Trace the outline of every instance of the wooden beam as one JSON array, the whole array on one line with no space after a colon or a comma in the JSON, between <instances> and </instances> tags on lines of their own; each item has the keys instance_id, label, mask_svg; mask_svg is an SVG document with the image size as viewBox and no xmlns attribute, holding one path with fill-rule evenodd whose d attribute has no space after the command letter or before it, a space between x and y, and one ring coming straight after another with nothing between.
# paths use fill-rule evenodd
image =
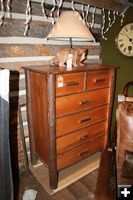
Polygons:
<instances>
[{"instance_id":1,"label":"wooden beam","mask_svg":"<svg viewBox=\"0 0 133 200\"><path fill-rule=\"evenodd\" d=\"M91 5L96 7L103 8L110 10L112 10L118 12L123 12L126 8L128 5L116 2L113 0L101 0L103 1L95 0L75 0L75 2L82 3L87 5Z\"/></svg>"},{"instance_id":2,"label":"wooden beam","mask_svg":"<svg viewBox=\"0 0 133 200\"><path fill-rule=\"evenodd\" d=\"M75 8L77 9L81 7L79 4L76 4L77 3L89 5L99 8L104 8L108 10L117 11L115 12L120 12L120 13L125 11L127 7L128 8L129 7L129 3L123 3L117 2L114 0L101 0L103 1L95 0L74 0L75 3ZM62 8L63 7L69 7L70 9L71 3L69 2L65 2L64 0ZM50 0L46 0L46 2L44 3L48 4L52 4L54 3ZM41 0L32 0L30 1L41 3Z\"/></svg>"},{"instance_id":3,"label":"wooden beam","mask_svg":"<svg viewBox=\"0 0 133 200\"><path fill-rule=\"evenodd\" d=\"M52 17L45 18L42 16L32 15L32 21L40 21L50 23L52 23L53 19ZM11 13L12 17L12 19L24 19L25 20L26 19L26 15L21 13ZM94 28L96 28L100 29L101 28L101 24L94 23ZM8 14L9 13L5 12L5 17L8 18ZM96 13L101 14L100 10L99 12ZM57 18L55 18L55 21L57 21ZM91 13L92 11L94 9L91 9ZM90 24L91 25L92 25L91 21Z\"/></svg>"},{"instance_id":4,"label":"wooden beam","mask_svg":"<svg viewBox=\"0 0 133 200\"><path fill-rule=\"evenodd\" d=\"M72 7L72 3L70 2L63 1L62 6L62 8L66 8L71 9ZM82 3L82 1L80 1L77 3L75 3L77 1L74 1L74 5L75 9L78 11L82 11L82 8L80 4L79 4L79 2ZM49 5L53 5L53 0L45 0L45 3ZM43 1L41 0L31 0L31 2L40 3ZM101 9L99 9L97 8L95 12L97 14L101 14ZM91 8L89 10L90 13L93 13L93 10L95 9ZM87 11L87 5L85 5L84 8L85 11ZM59 5L59 1L57 1L57 5Z\"/></svg>"}]
</instances>

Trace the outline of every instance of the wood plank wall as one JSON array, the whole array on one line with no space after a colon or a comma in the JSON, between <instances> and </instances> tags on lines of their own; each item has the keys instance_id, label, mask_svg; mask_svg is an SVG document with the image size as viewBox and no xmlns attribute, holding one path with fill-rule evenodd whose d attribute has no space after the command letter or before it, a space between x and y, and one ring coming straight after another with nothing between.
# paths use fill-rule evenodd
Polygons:
<instances>
[{"instance_id":1,"label":"wood plank wall","mask_svg":"<svg viewBox=\"0 0 133 200\"><path fill-rule=\"evenodd\" d=\"M30 163L30 157L29 136L27 123L26 106L25 76L23 71L22 66L37 65L44 65L49 64L50 61L60 47L66 47L69 43L55 42L50 42L45 40L45 38L51 29L52 28L51 19L45 19L42 15L41 7L40 3L36 3L35 1L32 1L32 13L33 17L28 34L28 37L24 37L23 35L25 27L25 18L26 0L13 0L12 3L12 19L5 18L4 24L0 29L0 67L7 68L11 71L10 76L10 136L11 146L12 162L14 167L14 171L18 171L18 168L21 175L25 170L25 164L24 160L25 156L23 146L21 134L22 134L18 112L18 105L21 105L21 114L23 122L24 133L28 157ZM89 63L101 63L100 55L101 53L101 47L99 42L93 43L82 43L81 42L74 44L74 48L80 47L84 47L88 48L88 54L86 62ZM92 30L93 34L97 36L97 40L101 32L102 18L100 9L97 8L97 12L95 24L94 28ZM90 13L90 21L92 16L92 13ZM81 11L81 6L77 5L80 9ZM93 11L93 8L90 9Z\"/></svg>"}]
</instances>

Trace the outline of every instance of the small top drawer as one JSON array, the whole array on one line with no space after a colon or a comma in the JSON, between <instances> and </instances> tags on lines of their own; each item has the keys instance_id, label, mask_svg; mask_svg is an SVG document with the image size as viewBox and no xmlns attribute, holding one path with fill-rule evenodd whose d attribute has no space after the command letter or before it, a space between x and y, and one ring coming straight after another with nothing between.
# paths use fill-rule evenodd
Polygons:
<instances>
[{"instance_id":1,"label":"small top drawer","mask_svg":"<svg viewBox=\"0 0 133 200\"><path fill-rule=\"evenodd\" d=\"M95 72L91 72L87 73L87 89L95 89L105 87L109 87L111 82L111 75L110 71L93 71Z\"/></svg>"},{"instance_id":2,"label":"small top drawer","mask_svg":"<svg viewBox=\"0 0 133 200\"><path fill-rule=\"evenodd\" d=\"M58 96L71 93L79 92L83 90L84 88L84 73L73 73L71 74L67 74L57 75L56 78L56 96Z\"/></svg>"}]
</instances>

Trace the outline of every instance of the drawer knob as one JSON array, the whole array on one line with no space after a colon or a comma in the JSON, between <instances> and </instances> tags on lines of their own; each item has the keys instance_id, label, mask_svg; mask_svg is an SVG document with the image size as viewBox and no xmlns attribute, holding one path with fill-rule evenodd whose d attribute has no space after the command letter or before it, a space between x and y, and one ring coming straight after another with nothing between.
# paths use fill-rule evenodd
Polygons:
<instances>
[{"instance_id":1,"label":"drawer knob","mask_svg":"<svg viewBox=\"0 0 133 200\"><path fill-rule=\"evenodd\" d=\"M82 151L78 154L81 156L85 154L90 152L90 150L88 149L86 149Z\"/></svg>"},{"instance_id":2,"label":"drawer knob","mask_svg":"<svg viewBox=\"0 0 133 200\"><path fill-rule=\"evenodd\" d=\"M103 78L96 78L98 79L94 79L95 84L96 83L103 82L107 79Z\"/></svg>"},{"instance_id":3,"label":"drawer knob","mask_svg":"<svg viewBox=\"0 0 133 200\"><path fill-rule=\"evenodd\" d=\"M90 121L91 119L91 117L87 117L87 118L80 119L80 121L78 122L83 123L87 121Z\"/></svg>"},{"instance_id":4,"label":"drawer knob","mask_svg":"<svg viewBox=\"0 0 133 200\"><path fill-rule=\"evenodd\" d=\"M78 104L82 105L91 103L92 101L88 99L88 100L79 101L81 102Z\"/></svg>"},{"instance_id":5,"label":"drawer knob","mask_svg":"<svg viewBox=\"0 0 133 200\"><path fill-rule=\"evenodd\" d=\"M80 136L80 140L85 140L89 138L88 134L86 135L84 135Z\"/></svg>"},{"instance_id":6,"label":"drawer knob","mask_svg":"<svg viewBox=\"0 0 133 200\"><path fill-rule=\"evenodd\" d=\"M79 82L73 81L69 82L67 82L65 83L65 87L76 86L74 85L79 85Z\"/></svg>"}]
</instances>

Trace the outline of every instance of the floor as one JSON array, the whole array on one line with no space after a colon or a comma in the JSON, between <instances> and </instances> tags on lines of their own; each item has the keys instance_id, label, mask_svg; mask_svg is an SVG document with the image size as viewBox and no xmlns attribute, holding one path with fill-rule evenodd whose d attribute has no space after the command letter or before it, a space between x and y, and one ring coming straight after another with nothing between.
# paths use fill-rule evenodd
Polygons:
<instances>
[{"instance_id":1,"label":"floor","mask_svg":"<svg viewBox=\"0 0 133 200\"><path fill-rule=\"evenodd\" d=\"M36 178L31 175L33 174L31 174L27 177L23 177L20 182L19 196L19 200L22 200L23 196L25 190L32 189L36 190L37 191L36 200L90 200L94 199L94 195L96 186L96 182L97 178L98 170L94 170L94 171L90 173L76 182L72 184L66 188L52 195L50 195L44 190L40 184L36 179Z\"/></svg>"}]
</instances>

